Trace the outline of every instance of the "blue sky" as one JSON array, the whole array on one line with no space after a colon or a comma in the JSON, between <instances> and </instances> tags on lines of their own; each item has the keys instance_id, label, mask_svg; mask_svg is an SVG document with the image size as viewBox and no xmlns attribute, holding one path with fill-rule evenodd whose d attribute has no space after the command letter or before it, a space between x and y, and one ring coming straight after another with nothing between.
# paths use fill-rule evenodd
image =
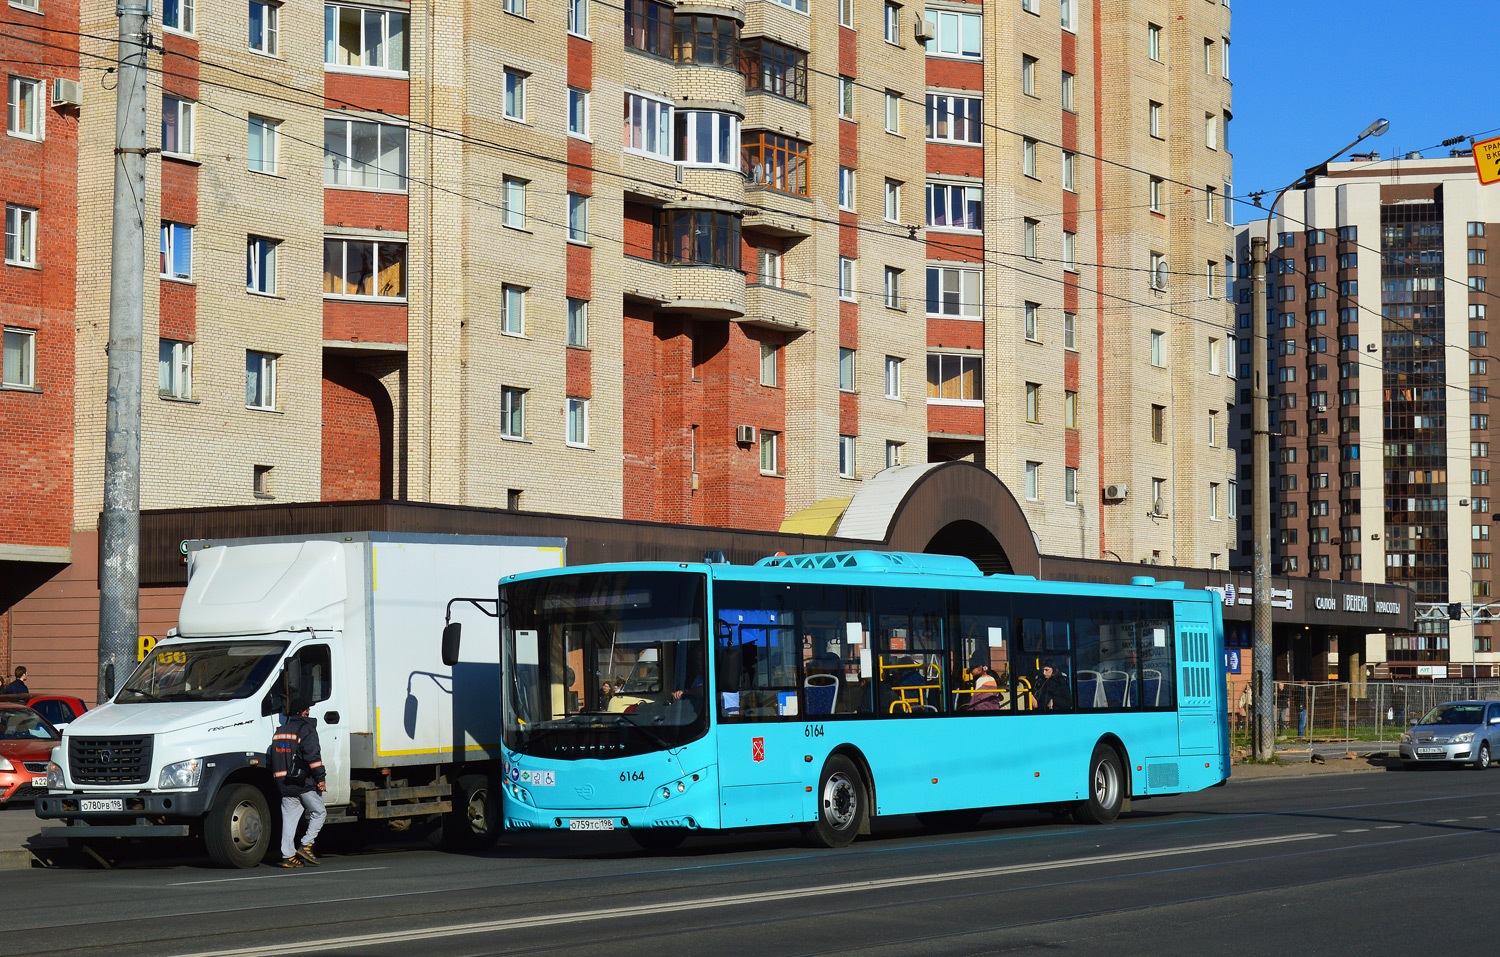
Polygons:
<instances>
[{"instance_id":1,"label":"blue sky","mask_svg":"<svg viewBox=\"0 0 1500 957\"><path fill-rule=\"evenodd\" d=\"M1495 59L1500 53L1500 3L1495 0L1452 0L1443 4L1424 0L1310 3L1287 0L1240 0L1232 5L1231 71L1234 119L1231 132L1235 194L1241 198L1258 189L1273 193L1353 139L1378 116L1391 120L1387 134L1366 140L1357 151L1377 150L1385 157L1421 149L1427 157L1446 156L1449 148L1436 145L1459 134L1484 139L1500 134L1500 101L1495 92ZM1237 209L1237 222L1254 220L1250 207Z\"/></svg>"}]
</instances>

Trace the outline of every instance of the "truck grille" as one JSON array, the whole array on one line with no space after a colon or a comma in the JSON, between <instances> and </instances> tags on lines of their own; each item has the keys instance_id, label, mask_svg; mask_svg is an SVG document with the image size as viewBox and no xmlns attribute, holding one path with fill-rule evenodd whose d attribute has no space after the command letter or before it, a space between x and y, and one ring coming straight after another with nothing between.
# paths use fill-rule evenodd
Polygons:
<instances>
[{"instance_id":1,"label":"truck grille","mask_svg":"<svg viewBox=\"0 0 1500 957\"><path fill-rule=\"evenodd\" d=\"M68 757L71 782L75 784L94 785L127 785L148 783L152 752L152 736L109 738L74 738L70 740Z\"/></svg>"}]
</instances>

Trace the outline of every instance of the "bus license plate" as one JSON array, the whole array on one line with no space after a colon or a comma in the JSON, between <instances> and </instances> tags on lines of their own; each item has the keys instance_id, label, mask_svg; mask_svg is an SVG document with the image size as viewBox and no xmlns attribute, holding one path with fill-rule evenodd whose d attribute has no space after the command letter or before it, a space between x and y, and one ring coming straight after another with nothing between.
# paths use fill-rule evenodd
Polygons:
<instances>
[{"instance_id":1,"label":"bus license plate","mask_svg":"<svg viewBox=\"0 0 1500 957\"><path fill-rule=\"evenodd\" d=\"M570 831L612 831L616 827L612 818L584 818L582 819L572 819L569 825Z\"/></svg>"},{"instance_id":2,"label":"bus license plate","mask_svg":"<svg viewBox=\"0 0 1500 957\"><path fill-rule=\"evenodd\" d=\"M86 812L123 811L123 799L85 799L80 801L80 810Z\"/></svg>"},{"instance_id":3,"label":"bus license plate","mask_svg":"<svg viewBox=\"0 0 1500 957\"><path fill-rule=\"evenodd\" d=\"M1442 747L1418 747L1416 750L1418 754L1440 754L1445 753L1446 749Z\"/></svg>"}]
</instances>

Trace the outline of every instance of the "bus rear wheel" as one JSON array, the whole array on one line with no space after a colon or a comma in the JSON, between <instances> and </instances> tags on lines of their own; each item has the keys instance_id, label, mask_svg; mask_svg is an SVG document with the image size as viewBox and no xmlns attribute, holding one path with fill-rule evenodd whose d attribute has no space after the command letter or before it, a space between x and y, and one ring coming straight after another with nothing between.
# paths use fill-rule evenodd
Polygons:
<instances>
[{"instance_id":1,"label":"bus rear wheel","mask_svg":"<svg viewBox=\"0 0 1500 957\"><path fill-rule=\"evenodd\" d=\"M1118 755L1108 745L1098 744L1094 750L1089 763L1088 788L1088 797L1076 806L1074 814L1079 823L1098 824L1109 824L1118 817L1123 803L1124 779Z\"/></svg>"},{"instance_id":2,"label":"bus rear wheel","mask_svg":"<svg viewBox=\"0 0 1500 957\"><path fill-rule=\"evenodd\" d=\"M847 847L866 826L869 814L868 792L860 772L850 759L841 755L833 755L825 762L817 789L818 807L816 820L805 831L814 844L830 848Z\"/></svg>"}]
</instances>

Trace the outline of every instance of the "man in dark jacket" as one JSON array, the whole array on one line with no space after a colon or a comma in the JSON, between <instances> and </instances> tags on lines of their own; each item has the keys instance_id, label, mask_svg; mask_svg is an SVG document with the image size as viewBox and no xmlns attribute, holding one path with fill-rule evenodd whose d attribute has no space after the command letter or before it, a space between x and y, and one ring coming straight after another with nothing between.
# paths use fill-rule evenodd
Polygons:
<instances>
[{"instance_id":1,"label":"man in dark jacket","mask_svg":"<svg viewBox=\"0 0 1500 957\"><path fill-rule=\"evenodd\" d=\"M1034 691L1039 710L1046 712L1062 712L1071 710L1072 704L1068 678L1059 672L1055 663L1046 660L1042 665L1040 680Z\"/></svg>"},{"instance_id":2,"label":"man in dark jacket","mask_svg":"<svg viewBox=\"0 0 1500 957\"><path fill-rule=\"evenodd\" d=\"M24 680L28 670L25 666L17 666L14 671L14 680L8 683L3 689L3 693L8 694L29 694L29 689Z\"/></svg>"},{"instance_id":3,"label":"man in dark jacket","mask_svg":"<svg viewBox=\"0 0 1500 957\"><path fill-rule=\"evenodd\" d=\"M322 792L326 791L326 776L321 756L316 721L309 716L310 703L304 699L294 699L288 708L289 719L274 733L271 755L271 770L280 790L283 824L281 848L283 859L280 866L294 868L319 862L313 851L313 844L327 817ZM299 847L295 839L298 825L305 808L308 815L307 829Z\"/></svg>"}]
</instances>

